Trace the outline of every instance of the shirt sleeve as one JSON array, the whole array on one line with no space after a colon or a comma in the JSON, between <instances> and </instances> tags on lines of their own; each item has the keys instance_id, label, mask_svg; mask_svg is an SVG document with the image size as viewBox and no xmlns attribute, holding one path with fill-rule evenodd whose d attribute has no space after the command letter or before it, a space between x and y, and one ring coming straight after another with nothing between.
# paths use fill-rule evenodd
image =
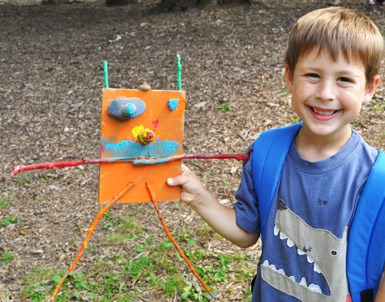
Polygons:
<instances>
[{"instance_id":1,"label":"shirt sleeve","mask_svg":"<svg viewBox=\"0 0 385 302\"><path fill-rule=\"evenodd\" d=\"M235 196L237 201L234 206L236 213L236 222L238 226L247 231L253 233L260 233L259 213L258 208L258 202L254 186L252 175L252 162L250 159L243 167L241 182L237 192Z\"/></svg>"}]
</instances>

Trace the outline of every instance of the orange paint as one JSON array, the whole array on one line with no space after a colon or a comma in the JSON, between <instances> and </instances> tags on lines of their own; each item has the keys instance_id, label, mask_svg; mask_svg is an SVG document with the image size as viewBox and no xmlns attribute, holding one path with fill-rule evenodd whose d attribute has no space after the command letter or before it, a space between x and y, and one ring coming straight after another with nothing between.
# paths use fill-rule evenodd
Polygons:
<instances>
[{"instance_id":1,"label":"orange paint","mask_svg":"<svg viewBox=\"0 0 385 302\"><path fill-rule=\"evenodd\" d=\"M155 146L171 142L175 150L170 151L172 156L183 154L182 146L183 142L185 99L185 92L179 91L158 91L154 90L144 91L128 89L103 89L101 138L103 142L101 159L116 157L114 149L122 144L127 144L127 150L146 150L150 148L157 150ZM157 201L175 201L180 200L180 188L167 186L166 179L180 174L181 159L177 161L153 165L135 165L131 163L101 163L100 168L99 197L99 203L102 204L111 200L118 190L130 181L135 185L135 189L128 192L122 197L119 203L151 202L146 186L147 182L151 183ZM134 98L140 98L146 105L144 112L138 117L127 120L118 119L108 114L107 110L109 105L114 99L123 98ZM155 136L154 141L149 141L147 145L138 140L136 127L141 127L152 130ZM176 110L172 111L168 108L169 99L179 99ZM148 153L138 153L134 157L139 159L144 157L148 159ZM154 156L159 156L160 152L155 152ZM156 128L154 122L156 120Z\"/></svg>"}]
</instances>

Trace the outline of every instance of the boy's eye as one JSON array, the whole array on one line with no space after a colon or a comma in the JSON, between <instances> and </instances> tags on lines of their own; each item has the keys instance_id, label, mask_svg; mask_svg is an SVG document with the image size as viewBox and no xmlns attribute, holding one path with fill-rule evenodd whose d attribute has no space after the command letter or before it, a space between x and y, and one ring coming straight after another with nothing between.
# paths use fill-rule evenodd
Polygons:
<instances>
[{"instance_id":1,"label":"boy's eye","mask_svg":"<svg viewBox=\"0 0 385 302\"><path fill-rule=\"evenodd\" d=\"M338 81L345 82L349 83L352 82L349 78L345 77L342 77L338 78Z\"/></svg>"},{"instance_id":2,"label":"boy's eye","mask_svg":"<svg viewBox=\"0 0 385 302\"><path fill-rule=\"evenodd\" d=\"M309 77L314 78L319 78L319 75L314 73L310 73L306 75Z\"/></svg>"}]
</instances>

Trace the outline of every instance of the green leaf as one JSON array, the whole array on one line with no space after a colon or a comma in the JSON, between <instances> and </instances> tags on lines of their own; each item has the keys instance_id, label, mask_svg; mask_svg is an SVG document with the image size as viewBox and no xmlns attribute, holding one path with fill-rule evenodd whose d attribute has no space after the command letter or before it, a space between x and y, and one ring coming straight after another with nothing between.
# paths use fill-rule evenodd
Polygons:
<instances>
[{"instance_id":1,"label":"green leaf","mask_svg":"<svg viewBox=\"0 0 385 302\"><path fill-rule=\"evenodd\" d=\"M55 275L50 279L56 284L57 284L61 281L62 277L63 276L61 276L57 274Z\"/></svg>"}]
</instances>

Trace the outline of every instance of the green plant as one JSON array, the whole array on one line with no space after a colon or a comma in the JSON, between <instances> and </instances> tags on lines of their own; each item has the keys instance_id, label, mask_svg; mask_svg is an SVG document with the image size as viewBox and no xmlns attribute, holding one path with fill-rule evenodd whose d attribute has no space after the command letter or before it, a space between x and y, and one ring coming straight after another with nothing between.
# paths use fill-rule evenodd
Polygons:
<instances>
[{"instance_id":1,"label":"green plant","mask_svg":"<svg viewBox=\"0 0 385 302\"><path fill-rule=\"evenodd\" d=\"M379 111L381 110L385 110L385 101L381 101L383 102L379 102L377 105L376 103L375 110Z\"/></svg>"},{"instance_id":2,"label":"green plant","mask_svg":"<svg viewBox=\"0 0 385 302\"><path fill-rule=\"evenodd\" d=\"M181 283L180 279L175 276L170 277L166 278L164 292L166 295L170 295L170 296L174 295L175 292L181 292Z\"/></svg>"},{"instance_id":3,"label":"green plant","mask_svg":"<svg viewBox=\"0 0 385 302\"><path fill-rule=\"evenodd\" d=\"M27 174L25 174L27 175L23 177L19 177L19 179L18 186L22 186L31 182L31 174L29 173Z\"/></svg>"},{"instance_id":4,"label":"green plant","mask_svg":"<svg viewBox=\"0 0 385 302\"><path fill-rule=\"evenodd\" d=\"M300 117L296 114L292 114L291 116L290 114L290 119L293 124L301 122L300 121Z\"/></svg>"},{"instance_id":5,"label":"green plant","mask_svg":"<svg viewBox=\"0 0 385 302\"><path fill-rule=\"evenodd\" d=\"M17 224L18 222L18 218L14 216L8 216L2 220L0 224L0 226L5 227L6 227L10 224Z\"/></svg>"},{"instance_id":6,"label":"green plant","mask_svg":"<svg viewBox=\"0 0 385 302\"><path fill-rule=\"evenodd\" d=\"M291 95L291 93L287 90L285 90L282 94L282 95L287 96ZM284 100L283 100L285 104L288 104L289 102L289 98L284 98Z\"/></svg>"},{"instance_id":7,"label":"green plant","mask_svg":"<svg viewBox=\"0 0 385 302\"><path fill-rule=\"evenodd\" d=\"M113 224L110 222L108 222L104 224L103 228L106 229L110 229L108 228L112 227Z\"/></svg>"},{"instance_id":8,"label":"green plant","mask_svg":"<svg viewBox=\"0 0 385 302\"><path fill-rule=\"evenodd\" d=\"M112 244L122 244L126 242L132 241L136 241L140 239L140 237L132 234L123 234L114 233L110 234L105 235L107 239L107 243Z\"/></svg>"},{"instance_id":9,"label":"green plant","mask_svg":"<svg viewBox=\"0 0 385 302\"><path fill-rule=\"evenodd\" d=\"M114 293L118 293L119 291L119 285L121 278L120 276L113 274L107 273L104 277L103 291L103 295L107 297L111 297Z\"/></svg>"},{"instance_id":10,"label":"green plant","mask_svg":"<svg viewBox=\"0 0 385 302\"><path fill-rule=\"evenodd\" d=\"M114 222L114 226L116 227L118 232L122 233L131 232L143 232L144 229L143 229L142 225L138 222L134 216L126 216L128 217L124 218L121 217Z\"/></svg>"},{"instance_id":11,"label":"green plant","mask_svg":"<svg viewBox=\"0 0 385 302\"><path fill-rule=\"evenodd\" d=\"M111 220L112 219L112 215L109 211L105 212L104 216L105 215L107 219L107 220Z\"/></svg>"},{"instance_id":12,"label":"green plant","mask_svg":"<svg viewBox=\"0 0 385 302\"><path fill-rule=\"evenodd\" d=\"M13 260L14 256L14 255L9 253L7 249L5 248L3 252L0 256L0 265L6 264L11 261Z\"/></svg>"},{"instance_id":13,"label":"green plant","mask_svg":"<svg viewBox=\"0 0 385 302\"><path fill-rule=\"evenodd\" d=\"M57 176L52 174L47 173L45 174L36 180L38 182L44 181L48 181L48 180L57 178Z\"/></svg>"},{"instance_id":14,"label":"green plant","mask_svg":"<svg viewBox=\"0 0 385 302\"><path fill-rule=\"evenodd\" d=\"M0 211L1 209L5 209L9 206L9 202L4 198L1 198L0 203Z\"/></svg>"},{"instance_id":15,"label":"green plant","mask_svg":"<svg viewBox=\"0 0 385 302\"><path fill-rule=\"evenodd\" d=\"M26 288L22 291L22 295L31 300L28 301L40 302L44 300L48 300L55 287L60 281L65 271L63 269L61 274L55 274L53 269L36 268L29 276L23 277L24 283L26 283ZM72 282L75 278L71 275L68 275L67 279L64 282L61 289L68 290L68 282ZM56 301L67 301L71 298L65 294L59 294L55 300ZM75 296L74 294L69 296Z\"/></svg>"},{"instance_id":16,"label":"green plant","mask_svg":"<svg viewBox=\"0 0 385 302\"><path fill-rule=\"evenodd\" d=\"M230 109L230 104L226 102L226 103L223 104L219 106L219 110L220 112L225 111L229 111Z\"/></svg>"}]
</instances>

